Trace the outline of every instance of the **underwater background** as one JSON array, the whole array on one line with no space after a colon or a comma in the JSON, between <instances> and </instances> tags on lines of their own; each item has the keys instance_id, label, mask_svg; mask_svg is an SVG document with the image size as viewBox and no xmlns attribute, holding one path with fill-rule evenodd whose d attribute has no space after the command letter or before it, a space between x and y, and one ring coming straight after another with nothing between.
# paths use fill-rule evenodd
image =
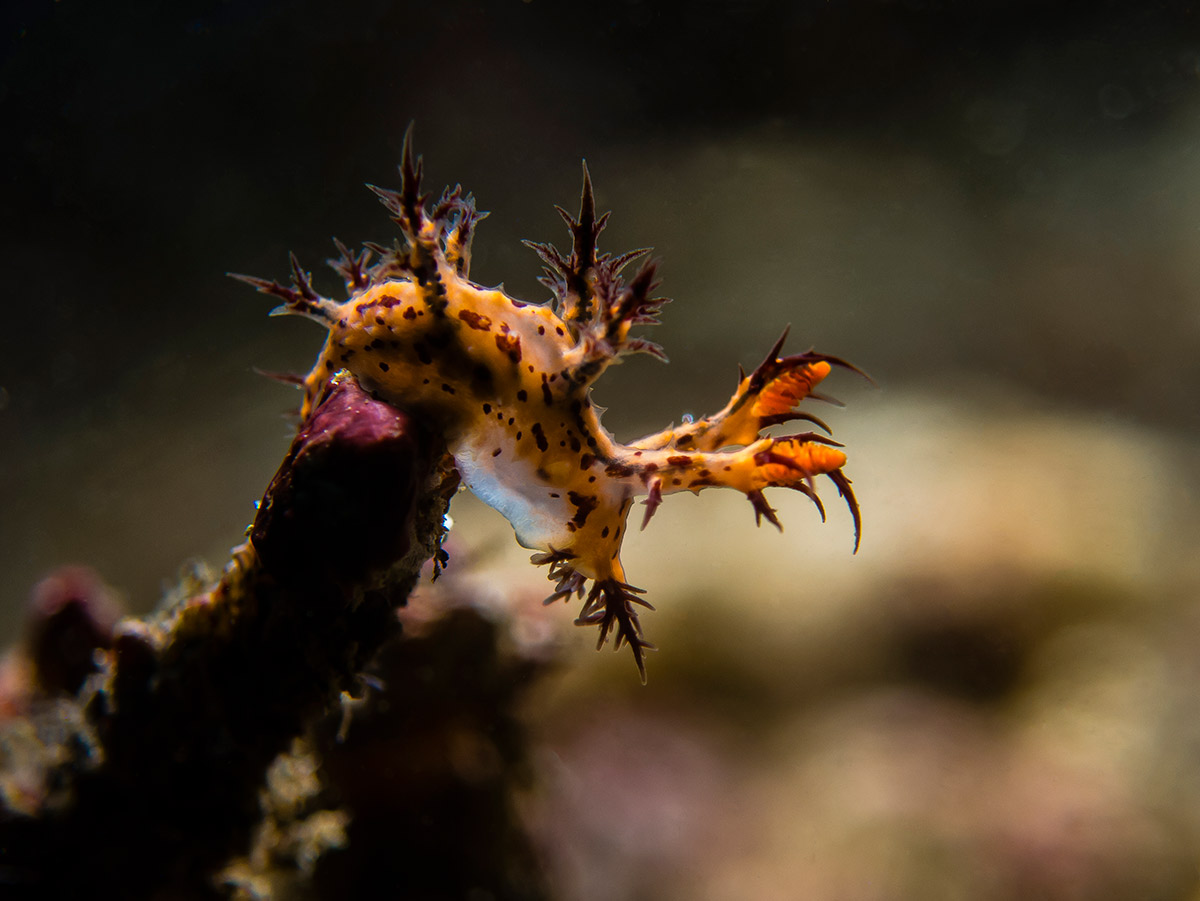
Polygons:
<instances>
[{"instance_id":1,"label":"underwater background","mask_svg":"<svg viewBox=\"0 0 1200 901\"><path fill-rule=\"evenodd\" d=\"M283 279L290 250L314 270L340 240L390 242L396 231L363 183L395 186L403 132L412 120L429 190L460 182L491 215L477 230L472 278L533 302L547 299L537 259L519 240L566 241L554 204L573 207L586 157L600 209L614 211L602 248L654 247L670 304L654 334L672 363L636 356L599 382L606 427L623 439L716 409L790 322L789 351L813 346L861 365L879 388L839 372L823 386L848 406L817 410L846 446L865 527L855 556L848 513L830 498L824 527L804 497L773 495L786 531L754 528L750 506L734 494L673 498L625 546L625 562L659 608L643 621L657 646L644 690L625 654L596 656L563 608L540 609L548 586L499 516L463 495L454 500L450 569L492 608L518 611L540 641L552 634L556 665L528 702L539 780L523 802L562 898L1162 898L1200 898L1200 509L1200 14L1181 3L985 2L551 2L90 4L10 3L0 15L5 315L0 352L0 635L16 638L33 585L62 563L92 565L136 613L149 609L189 559L221 566L288 445L296 393L252 370L307 370L323 336L310 322L266 318L271 302L224 276L227 270ZM323 271L317 286L335 295L338 277Z\"/></svg>"}]
</instances>

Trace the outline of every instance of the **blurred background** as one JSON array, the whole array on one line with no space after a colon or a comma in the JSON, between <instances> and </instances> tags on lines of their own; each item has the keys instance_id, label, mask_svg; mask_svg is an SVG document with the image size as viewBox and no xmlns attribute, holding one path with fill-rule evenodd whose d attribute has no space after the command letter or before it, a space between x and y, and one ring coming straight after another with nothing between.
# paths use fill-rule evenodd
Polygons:
<instances>
[{"instance_id":1,"label":"blurred background","mask_svg":"<svg viewBox=\"0 0 1200 901\"><path fill-rule=\"evenodd\" d=\"M251 370L306 370L323 337L311 322L266 319L270 303L222 273L285 277L289 249L315 270L339 239L390 242L393 228L363 182L394 185L404 128L413 119L430 191L461 181L492 214L477 233L473 279L540 301L539 262L518 240L567 241L552 204L574 205L586 156L601 208L614 210L604 249L654 246L671 304L654 334L673 362L636 357L606 376L596 392L610 430L624 440L718 407L789 322L791 351L814 346L864 367L880 389L838 372L825 386L848 407L816 409L847 447L865 522L861 552L852 557L851 521L828 485L826 526L801 496L773 496L787 531L754 528L752 508L738 495L671 498L623 553L628 573L659 608L643 622L658 646L642 689L627 653L595 655L565 609L540 610L548 585L497 515L460 495L451 543L460 578L553 644L557 667L531 700L527 717L538 738L538 784L524 801L562 898L941 899L1200 899L1200 511L1200 15L1186 3L882 0L656 3L446 2L97 4L16 0L2 9L3 317L0 347L0 635L16 636L32 585L50 568L75 561L95 566L137 612L149 609L188 559L222 564L288 444L294 393ZM339 282L326 270L317 285L335 295Z\"/></svg>"}]
</instances>

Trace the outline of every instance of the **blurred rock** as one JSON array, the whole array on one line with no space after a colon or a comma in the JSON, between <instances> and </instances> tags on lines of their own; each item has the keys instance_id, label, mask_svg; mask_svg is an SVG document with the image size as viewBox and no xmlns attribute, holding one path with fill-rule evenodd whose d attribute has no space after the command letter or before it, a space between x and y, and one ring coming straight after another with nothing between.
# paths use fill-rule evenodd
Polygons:
<instances>
[{"instance_id":1,"label":"blurred rock","mask_svg":"<svg viewBox=\"0 0 1200 901\"><path fill-rule=\"evenodd\" d=\"M111 647L114 627L123 610L121 605L96 572L86 567L70 566L59 569L38 583L33 592L29 614L27 643L39 689L49 694L60 693L72 695L78 691L86 677L98 669L94 652Z\"/></svg>"}]
</instances>

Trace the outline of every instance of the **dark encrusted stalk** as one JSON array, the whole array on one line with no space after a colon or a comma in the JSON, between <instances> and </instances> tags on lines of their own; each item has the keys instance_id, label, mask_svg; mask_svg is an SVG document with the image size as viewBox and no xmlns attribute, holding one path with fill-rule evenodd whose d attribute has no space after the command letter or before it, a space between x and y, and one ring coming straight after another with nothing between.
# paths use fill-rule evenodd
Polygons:
<instances>
[{"instance_id":1,"label":"dark encrusted stalk","mask_svg":"<svg viewBox=\"0 0 1200 901\"><path fill-rule=\"evenodd\" d=\"M231 855L244 851L260 815L259 792L268 765L349 687L383 644L400 630L395 616L440 539L447 497L434 471L442 448L410 417L369 397L349 378L340 380L302 428L263 499L249 543L238 550L216 587L145 620L120 623L103 667L76 699L43 699L52 719L29 717L45 749L43 794L20 809L0 805L0 893L7 897L86 897L101 889L106 897L214 897L212 875ZM60 726L51 742L47 722Z\"/></svg>"}]
</instances>

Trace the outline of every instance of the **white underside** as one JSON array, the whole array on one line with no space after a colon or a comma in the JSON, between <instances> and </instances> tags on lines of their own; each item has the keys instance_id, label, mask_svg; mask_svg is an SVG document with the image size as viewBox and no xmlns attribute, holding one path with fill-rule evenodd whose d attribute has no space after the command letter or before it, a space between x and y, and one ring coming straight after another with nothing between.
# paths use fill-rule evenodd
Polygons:
<instances>
[{"instance_id":1,"label":"white underside","mask_svg":"<svg viewBox=\"0 0 1200 901\"><path fill-rule=\"evenodd\" d=\"M564 525L572 515L565 500L548 497L553 488L543 484L528 462L515 459L511 448L500 444L502 451L500 457L492 457L492 451L497 444L477 440L451 449L462 480L478 498L501 513L512 525L518 541L524 547L543 550L564 545L570 539Z\"/></svg>"}]
</instances>

